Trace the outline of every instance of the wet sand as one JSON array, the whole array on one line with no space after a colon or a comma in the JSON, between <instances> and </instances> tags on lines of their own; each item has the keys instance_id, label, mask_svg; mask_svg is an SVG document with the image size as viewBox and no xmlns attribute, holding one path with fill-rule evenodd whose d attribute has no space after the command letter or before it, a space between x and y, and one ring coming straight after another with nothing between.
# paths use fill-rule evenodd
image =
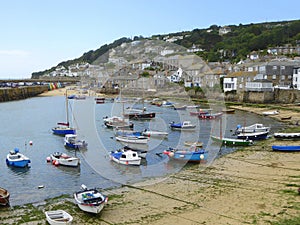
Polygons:
<instances>
[{"instance_id":1,"label":"wet sand","mask_svg":"<svg viewBox=\"0 0 300 225\"><path fill-rule=\"evenodd\" d=\"M270 138L257 144L218 158L210 165L205 164L189 165L179 172L164 178L152 179L132 185L126 185L122 188L104 191L109 197L109 203L99 215L90 215L79 210L72 200L71 196L64 201L58 199L52 200L47 204L37 206L32 209L25 208L9 210L9 216L6 211L0 211L0 222L9 224L18 221L27 214L33 215L27 224L47 224L42 213L44 209L48 210L60 208L68 211L74 218L73 224L170 224L181 224L186 225L193 224L222 225L228 224L232 225L249 224L269 224L273 221L277 221L283 218L291 218L299 215L300 209L300 195L296 192L300 184L300 152L291 153L273 152L271 146L276 144L281 145L287 144L300 145L300 141L280 141ZM237 106L236 108L260 114L263 111L269 111L273 109L249 108ZM293 113L291 125L300 117L300 113L287 110L287 114ZM284 116L282 112L277 116ZM16 218L12 219L15 214Z\"/></svg>"}]
</instances>

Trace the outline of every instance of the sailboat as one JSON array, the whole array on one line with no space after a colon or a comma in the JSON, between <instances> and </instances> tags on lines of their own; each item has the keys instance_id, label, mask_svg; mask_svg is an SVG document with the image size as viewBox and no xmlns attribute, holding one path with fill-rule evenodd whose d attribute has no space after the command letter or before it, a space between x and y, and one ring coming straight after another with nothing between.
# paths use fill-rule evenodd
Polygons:
<instances>
[{"instance_id":1,"label":"sailboat","mask_svg":"<svg viewBox=\"0 0 300 225\"><path fill-rule=\"evenodd\" d=\"M76 129L71 127L70 128L69 117L68 102L68 98L67 91L66 89L66 95L65 93L66 101L66 122L61 122L57 123L58 126L52 128L53 134L60 135L66 136L64 135L68 134L76 134Z\"/></svg>"}]
</instances>

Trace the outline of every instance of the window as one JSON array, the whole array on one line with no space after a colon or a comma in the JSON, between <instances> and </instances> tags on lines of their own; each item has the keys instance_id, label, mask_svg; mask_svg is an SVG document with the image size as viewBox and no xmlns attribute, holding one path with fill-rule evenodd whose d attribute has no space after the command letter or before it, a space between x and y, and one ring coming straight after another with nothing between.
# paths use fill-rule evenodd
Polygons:
<instances>
[{"instance_id":1,"label":"window","mask_svg":"<svg viewBox=\"0 0 300 225\"><path fill-rule=\"evenodd\" d=\"M282 75L281 78L281 80L285 80L285 75Z\"/></svg>"},{"instance_id":2,"label":"window","mask_svg":"<svg viewBox=\"0 0 300 225\"><path fill-rule=\"evenodd\" d=\"M264 79L267 79L268 78L267 75L264 75Z\"/></svg>"},{"instance_id":3,"label":"window","mask_svg":"<svg viewBox=\"0 0 300 225\"><path fill-rule=\"evenodd\" d=\"M283 70L285 69L285 66L282 66L280 67L282 71Z\"/></svg>"},{"instance_id":4,"label":"window","mask_svg":"<svg viewBox=\"0 0 300 225\"><path fill-rule=\"evenodd\" d=\"M292 76L290 75L288 75L288 79L292 79Z\"/></svg>"},{"instance_id":5,"label":"window","mask_svg":"<svg viewBox=\"0 0 300 225\"><path fill-rule=\"evenodd\" d=\"M277 70L277 66L273 66L273 70Z\"/></svg>"},{"instance_id":6,"label":"window","mask_svg":"<svg viewBox=\"0 0 300 225\"><path fill-rule=\"evenodd\" d=\"M276 79L276 75L272 75L272 79L275 80Z\"/></svg>"}]
</instances>

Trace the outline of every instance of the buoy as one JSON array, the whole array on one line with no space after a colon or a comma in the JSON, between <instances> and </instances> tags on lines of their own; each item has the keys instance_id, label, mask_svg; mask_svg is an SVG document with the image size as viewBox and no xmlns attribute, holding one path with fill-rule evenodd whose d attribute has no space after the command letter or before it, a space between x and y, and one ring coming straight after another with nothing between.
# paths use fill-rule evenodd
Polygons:
<instances>
[{"instance_id":1,"label":"buoy","mask_svg":"<svg viewBox=\"0 0 300 225\"><path fill-rule=\"evenodd\" d=\"M51 157L47 157L46 160L48 163L51 161Z\"/></svg>"},{"instance_id":2,"label":"buoy","mask_svg":"<svg viewBox=\"0 0 300 225\"><path fill-rule=\"evenodd\" d=\"M52 163L54 166L56 162L56 160L53 160Z\"/></svg>"},{"instance_id":3,"label":"buoy","mask_svg":"<svg viewBox=\"0 0 300 225\"><path fill-rule=\"evenodd\" d=\"M200 156L201 161L202 160L204 159L204 155L202 153Z\"/></svg>"},{"instance_id":4,"label":"buoy","mask_svg":"<svg viewBox=\"0 0 300 225\"><path fill-rule=\"evenodd\" d=\"M59 162L57 161L55 161L54 165L57 166L59 166Z\"/></svg>"},{"instance_id":5,"label":"buoy","mask_svg":"<svg viewBox=\"0 0 300 225\"><path fill-rule=\"evenodd\" d=\"M33 145L33 141L29 141L29 145Z\"/></svg>"}]
</instances>

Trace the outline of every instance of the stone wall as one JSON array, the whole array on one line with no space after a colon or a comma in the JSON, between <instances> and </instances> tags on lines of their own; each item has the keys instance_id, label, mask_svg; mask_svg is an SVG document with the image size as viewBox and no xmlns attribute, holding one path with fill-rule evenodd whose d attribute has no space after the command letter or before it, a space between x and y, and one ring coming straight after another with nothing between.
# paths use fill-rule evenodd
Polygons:
<instances>
[{"instance_id":1,"label":"stone wall","mask_svg":"<svg viewBox=\"0 0 300 225\"><path fill-rule=\"evenodd\" d=\"M48 86L30 86L28 87L10 88L6 88L0 89L0 102L10 101L24 99L36 96L46 91L48 91Z\"/></svg>"},{"instance_id":2,"label":"stone wall","mask_svg":"<svg viewBox=\"0 0 300 225\"><path fill-rule=\"evenodd\" d=\"M255 92L251 91L245 92L240 92L236 94L229 94L225 95L225 101L232 101L254 103L299 103L300 101L300 91L296 90L275 89L274 92Z\"/></svg>"}]
</instances>

